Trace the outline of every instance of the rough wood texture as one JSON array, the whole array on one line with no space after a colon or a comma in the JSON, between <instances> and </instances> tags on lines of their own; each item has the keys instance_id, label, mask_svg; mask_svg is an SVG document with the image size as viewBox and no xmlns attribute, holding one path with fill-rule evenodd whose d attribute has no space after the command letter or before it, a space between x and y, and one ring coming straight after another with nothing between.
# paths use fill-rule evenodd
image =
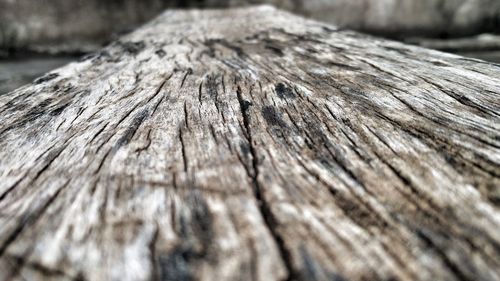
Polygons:
<instances>
[{"instance_id":1,"label":"rough wood texture","mask_svg":"<svg viewBox=\"0 0 500 281\"><path fill-rule=\"evenodd\" d=\"M0 97L0 280L462 280L499 280L500 276L500 66L494 64L368 37L304 19L267 7L221 11L170 11L100 52L41 77L32 84Z\"/></svg>"}]
</instances>

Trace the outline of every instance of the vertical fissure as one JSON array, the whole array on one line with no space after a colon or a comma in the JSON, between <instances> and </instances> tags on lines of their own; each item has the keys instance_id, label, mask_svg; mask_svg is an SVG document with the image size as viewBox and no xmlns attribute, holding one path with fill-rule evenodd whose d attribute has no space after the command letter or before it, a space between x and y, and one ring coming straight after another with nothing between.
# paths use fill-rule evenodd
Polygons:
<instances>
[{"instance_id":1,"label":"vertical fissure","mask_svg":"<svg viewBox=\"0 0 500 281\"><path fill-rule=\"evenodd\" d=\"M249 102L244 100L241 93L241 89L238 85L237 90L237 96L240 108L242 114L244 127L246 132L244 132L249 144L249 151L252 157L251 169L246 169L248 175L252 180L252 188L254 196L257 200L257 205L265 223L277 245L279 252L287 271L287 277L283 280L299 280L298 276L299 276L298 272L294 269L291 260L291 252L287 249L283 239L277 230L278 224L276 219L272 213L270 206L266 201L262 193L262 187L258 180L259 172L259 165L257 157L256 149L253 142L253 138L250 126L250 117L248 112Z\"/></svg>"},{"instance_id":2,"label":"vertical fissure","mask_svg":"<svg viewBox=\"0 0 500 281\"><path fill-rule=\"evenodd\" d=\"M186 153L184 138L183 134L183 130L181 127L179 130L179 138L181 145L181 152L183 160L183 168L185 173L189 172L188 171L188 161Z\"/></svg>"}]
</instances>

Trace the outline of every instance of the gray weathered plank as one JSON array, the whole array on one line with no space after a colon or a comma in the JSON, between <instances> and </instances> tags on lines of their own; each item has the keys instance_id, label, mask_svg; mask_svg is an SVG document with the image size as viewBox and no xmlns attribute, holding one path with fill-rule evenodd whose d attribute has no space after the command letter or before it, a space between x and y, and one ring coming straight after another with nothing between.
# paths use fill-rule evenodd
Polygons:
<instances>
[{"instance_id":1,"label":"gray weathered plank","mask_svg":"<svg viewBox=\"0 0 500 281\"><path fill-rule=\"evenodd\" d=\"M0 97L0 280L470 280L500 280L500 247L500 65L372 38L305 19L266 6L245 9L202 11L168 11L155 20L98 53L47 74L30 85Z\"/></svg>"}]
</instances>

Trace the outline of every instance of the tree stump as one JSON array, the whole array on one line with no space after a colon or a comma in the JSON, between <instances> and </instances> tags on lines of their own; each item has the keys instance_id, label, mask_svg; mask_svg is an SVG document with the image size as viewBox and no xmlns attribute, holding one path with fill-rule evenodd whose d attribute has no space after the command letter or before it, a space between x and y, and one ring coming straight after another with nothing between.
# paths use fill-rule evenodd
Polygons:
<instances>
[{"instance_id":1,"label":"tree stump","mask_svg":"<svg viewBox=\"0 0 500 281\"><path fill-rule=\"evenodd\" d=\"M100 51L36 79L34 83L0 97L0 280L500 280L500 65L419 48L366 36L262 6L244 9L197 11L167 11L155 20Z\"/></svg>"}]
</instances>

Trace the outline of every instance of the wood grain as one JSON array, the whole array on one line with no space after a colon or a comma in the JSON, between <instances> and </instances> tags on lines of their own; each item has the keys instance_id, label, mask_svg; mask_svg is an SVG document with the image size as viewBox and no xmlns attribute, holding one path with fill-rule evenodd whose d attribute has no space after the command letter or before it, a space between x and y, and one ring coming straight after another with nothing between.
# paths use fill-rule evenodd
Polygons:
<instances>
[{"instance_id":1,"label":"wood grain","mask_svg":"<svg viewBox=\"0 0 500 281\"><path fill-rule=\"evenodd\" d=\"M472 280L500 280L500 65L494 64L370 37L288 14L266 6L242 9L199 11L169 11L99 52L38 78L34 83L0 97L0 280Z\"/></svg>"}]
</instances>

